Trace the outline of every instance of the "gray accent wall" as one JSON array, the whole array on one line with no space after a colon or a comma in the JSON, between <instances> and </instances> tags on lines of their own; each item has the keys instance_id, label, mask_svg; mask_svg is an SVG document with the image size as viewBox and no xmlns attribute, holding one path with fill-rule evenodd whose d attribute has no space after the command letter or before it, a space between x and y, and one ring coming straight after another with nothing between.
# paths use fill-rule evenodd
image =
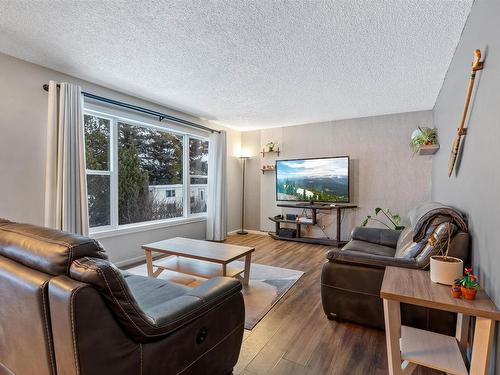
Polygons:
<instances>
[{"instance_id":1,"label":"gray accent wall","mask_svg":"<svg viewBox=\"0 0 500 375\"><path fill-rule=\"evenodd\" d=\"M2 86L0 93L0 216L15 221L43 225L44 209L47 109L47 93L42 89L42 85L50 80L65 81L80 84L85 91L153 109L207 125L212 126L195 117L122 93L18 59L0 53L0 81ZM112 260L121 263L140 260L144 255L139 245L176 236L181 236L204 239L206 225L204 220L170 227L98 238L107 250ZM227 129L228 135L228 157L227 172L229 189L228 202L228 231L238 229L240 221L241 183L241 172L239 160L236 156L241 144L241 132ZM131 113L129 117L139 120L145 120L164 127L166 122L160 123L151 117L143 118ZM174 124L167 124L171 128L179 128Z\"/></svg>"},{"instance_id":2,"label":"gray accent wall","mask_svg":"<svg viewBox=\"0 0 500 375\"><path fill-rule=\"evenodd\" d=\"M426 111L405 113L277 128L242 133L243 148L253 155L249 162L247 179L249 187L246 193L247 209L247 229L274 231L274 225L267 217L294 210L278 208L275 198L275 172L261 173L260 168L262 164L274 164L276 157L270 153L263 157L258 153L270 141L278 141L281 149L279 159L305 158L349 155L351 159L351 173L350 177L351 201L359 206L357 210L345 212L342 223L342 239L348 239L352 229L360 224L367 215L372 213L375 207L389 208L394 212L398 212L405 218L409 210L417 204L430 200L431 190L432 156L413 156L409 148L409 140L412 132L418 126L432 126L432 111ZM333 214L323 216L324 233L317 227L303 234L307 235L335 237L336 218Z\"/></svg>"},{"instance_id":3,"label":"gray accent wall","mask_svg":"<svg viewBox=\"0 0 500 375\"><path fill-rule=\"evenodd\" d=\"M472 260L475 271L479 273L480 281L499 307L500 305L500 130L500 2L492 0L476 0L473 6L434 109L434 121L439 133L441 149L435 157L433 165L433 180L432 195L435 200L455 206L467 213L472 237ZM473 51L478 48L482 50L486 60L484 70L478 74L473 100L470 107L468 122L468 134L464 139L460 160L456 173L450 179L447 175L448 162L453 140L460 122L473 56ZM500 366L497 366L496 373L500 375ZM500 340L497 345L497 351L500 347Z\"/></svg>"}]
</instances>

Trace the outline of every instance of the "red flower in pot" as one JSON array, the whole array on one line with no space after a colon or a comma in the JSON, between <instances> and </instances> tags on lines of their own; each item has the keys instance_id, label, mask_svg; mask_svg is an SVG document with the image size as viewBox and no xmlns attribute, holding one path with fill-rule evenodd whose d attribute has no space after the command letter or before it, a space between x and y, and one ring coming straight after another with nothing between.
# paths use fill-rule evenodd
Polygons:
<instances>
[{"instance_id":1,"label":"red flower in pot","mask_svg":"<svg viewBox=\"0 0 500 375\"><path fill-rule=\"evenodd\" d=\"M476 296L477 290L479 287L478 279L472 272L472 268L465 268L465 276L458 280L458 285L462 286L461 287L461 292L465 299L470 300L474 300Z\"/></svg>"}]
</instances>

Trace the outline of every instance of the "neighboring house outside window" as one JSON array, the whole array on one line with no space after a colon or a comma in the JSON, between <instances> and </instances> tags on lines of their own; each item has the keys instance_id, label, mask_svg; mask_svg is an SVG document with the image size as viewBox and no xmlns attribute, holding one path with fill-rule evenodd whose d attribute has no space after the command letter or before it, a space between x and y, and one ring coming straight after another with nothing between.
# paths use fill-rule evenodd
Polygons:
<instances>
[{"instance_id":1,"label":"neighboring house outside window","mask_svg":"<svg viewBox=\"0 0 500 375\"><path fill-rule=\"evenodd\" d=\"M191 134L168 130L157 126L86 110L84 115L89 218L91 232L116 229L120 227L189 217L206 213L205 193L207 188L208 170L208 140ZM197 194L195 199L183 199L201 190L204 194Z\"/></svg>"}]
</instances>

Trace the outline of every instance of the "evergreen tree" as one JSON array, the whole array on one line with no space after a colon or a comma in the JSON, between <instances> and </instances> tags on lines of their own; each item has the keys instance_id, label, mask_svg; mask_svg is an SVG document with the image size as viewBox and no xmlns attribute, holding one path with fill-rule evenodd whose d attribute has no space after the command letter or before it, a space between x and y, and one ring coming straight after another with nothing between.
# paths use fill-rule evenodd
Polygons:
<instances>
[{"instance_id":1,"label":"evergreen tree","mask_svg":"<svg viewBox=\"0 0 500 375\"><path fill-rule=\"evenodd\" d=\"M110 126L110 122L109 120L89 115L84 115L84 131L86 151L86 168L90 170L109 170L109 148Z\"/></svg>"},{"instance_id":2,"label":"evergreen tree","mask_svg":"<svg viewBox=\"0 0 500 375\"><path fill-rule=\"evenodd\" d=\"M136 148L133 144L132 146L119 148L119 153L118 157L119 163L119 172L118 176L119 194L118 202L119 218L119 224L125 224L145 221L151 219L149 214L151 208L148 189L149 183L148 173L143 171L140 165L140 159Z\"/></svg>"},{"instance_id":3,"label":"evergreen tree","mask_svg":"<svg viewBox=\"0 0 500 375\"><path fill-rule=\"evenodd\" d=\"M84 115L84 130L85 142L86 168L90 170L97 170L102 171L109 170L109 152L110 122L109 120L89 115ZM110 224L110 181L109 176L95 175L88 175L87 179L89 222L90 227L104 226Z\"/></svg>"}]
</instances>

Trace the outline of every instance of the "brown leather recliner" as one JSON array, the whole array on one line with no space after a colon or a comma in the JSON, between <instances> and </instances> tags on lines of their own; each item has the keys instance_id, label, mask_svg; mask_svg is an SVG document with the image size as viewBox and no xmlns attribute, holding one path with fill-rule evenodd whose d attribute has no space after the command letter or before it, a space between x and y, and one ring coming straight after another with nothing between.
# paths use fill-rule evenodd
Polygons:
<instances>
[{"instance_id":1,"label":"brown leather recliner","mask_svg":"<svg viewBox=\"0 0 500 375\"><path fill-rule=\"evenodd\" d=\"M0 374L153 374L229 374L237 361L243 336L244 308L240 281L228 278L214 278L193 289L156 279L133 275L119 270L108 261L104 250L98 242L89 238L26 224L19 224L0 219Z\"/></svg>"},{"instance_id":2,"label":"brown leather recliner","mask_svg":"<svg viewBox=\"0 0 500 375\"><path fill-rule=\"evenodd\" d=\"M412 225L402 231L386 229L357 227L353 230L351 240L344 248L330 250L327 254L327 261L323 266L321 277L321 293L323 309L328 318L343 321L348 321L381 329L384 329L384 315L380 291L386 266L391 266L415 269L428 269L431 255L436 255L447 243L450 236L449 255L462 259L467 266L469 259L469 236L459 216L451 217L445 213L451 212L449 208L442 211L438 211L439 204L432 203L428 208L436 211L434 215L430 211L428 216L422 210L412 217ZM403 324L446 334L455 334L456 314L409 305L402 304L402 320ZM419 240L415 242L415 222L419 219L424 220ZM455 219L462 224L458 225Z\"/></svg>"}]
</instances>

